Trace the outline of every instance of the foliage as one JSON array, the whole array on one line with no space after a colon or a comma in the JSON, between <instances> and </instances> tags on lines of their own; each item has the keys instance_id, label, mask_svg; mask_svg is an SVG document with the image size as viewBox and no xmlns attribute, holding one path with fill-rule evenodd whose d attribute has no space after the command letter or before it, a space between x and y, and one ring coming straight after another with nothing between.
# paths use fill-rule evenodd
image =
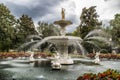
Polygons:
<instances>
[{"instance_id":1,"label":"foliage","mask_svg":"<svg viewBox=\"0 0 120 80\"><path fill-rule=\"evenodd\" d=\"M77 29L74 31L73 31L71 35L74 36L79 36L80 38L81 34L80 36L80 31L78 30L80 30L78 26Z\"/></svg>"},{"instance_id":2,"label":"foliage","mask_svg":"<svg viewBox=\"0 0 120 80\"><path fill-rule=\"evenodd\" d=\"M96 8L95 10L96 6L92 6L87 9L86 7L82 9L82 13L80 17L80 20L81 22L77 29L78 29L79 34L83 39L88 33L89 32L94 29L98 27L96 26L100 26L101 25L101 21L100 23L97 18L99 17L96 12Z\"/></svg>"},{"instance_id":3,"label":"foliage","mask_svg":"<svg viewBox=\"0 0 120 80\"><path fill-rule=\"evenodd\" d=\"M44 37L42 38L50 36L55 36L60 34L60 32L59 28L53 25L54 24L50 24L43 22L38 22L38 26L39 25L37 29L39 33Z\"/></svg>"},{"instance_id":4,"label":"foliage","mask_svg":"<svg viewBox=\"0 0 120 80\"><path fill-rule=\"evenodd\" d=\"M120 14L116 14L114 19L110 21L110 25L112 26L112 30L111 31L112 37L113 39L112 40L117 43L116 44L116 45L119 44L120 44L120 33L119 35L120 31Z\"/></svg>"},{"instance_id":5,"label":"foliage","mask_svg":"<svg viewBox=\"0 0 120 80\"><path fill-rule=\"evenodd\" d=\"M80 21L81 21L79 26L77 28L72 34L74 36L78 36L82 38L83 40L87 34L91 31L95 29L99 29L101 27L99 27L102 23L98 21L97 17L98 18L99 17L96 12L96 8L95 10L96 6L92 6L87 9L86 7L82 9L82 13L80 17ZM92 47L90 46L95 47L93 46L92 45L87 43L83 43L84 47L86 48L88 52L91 52L92 51L90 47Z\"/></svg>"},{"instance_id":6,"label":"foliage","mask_svg":"<svg viewBox=\"0 0 120 80\"><path fill-rule=\"evenodd\" d=\"M120 59L120 54L112 54L114 53L110 54L111 53L105 54L102 53L99 55L100 59L109 59L110 60L111 59L116 60ZM87 53L87 57L92 58L94 59L96 54L92 53L88 54Z\"/></svg>"},{"instance_id":7,"label":"foliage","mask_svg":"<svg viewBox=\"0 0 120 80\"><path fill-rule=\"evenodd\" d=\"M27 36L37 34L37 31L35 30L35 26L33 22L32 18L27 15L23 15L16 21L18 21L16 27L16 32L14 41L16 41L14 43L17 47L25 42L25 40Z\"/></svg>"},{"instance_id":8,"label":"foliage","mask_svg":"<svg viewBox=\"0 0 120 80\"><path fill-rule=\"evenodd\" d=\"M41 37L40 35L29 35L31 36L27 36L26 41L26 42L21 45L17 48L17 51L35 51L36 49L35 50L33 46L37 43L40 42L42 38Z\"/></svg>"},{"instance_id":9,"label":"foliage","mask_svg":"<svg viewBox=\"0 0 120 80\"><path fill-rule=\"evenodd\" d=\"M16 21L14 16L12 15L10 11L4 4L0 4L0 49L3 51L7 50L8 51L11 47L12 49L12 41L13 43L12 39L14 38L14 25Z\"/></svg>"},{"instance_id":10,"label":"foliage","mask_svg":"<svg viewBox=\"0 0 120 80\"><path fill-rule=\"evenodd\" d=\"M23 57L30 57L30 54L32 53L26 52L0 52L0 59L5 59L10 57L14 59L14 58ZM35 52L34 55L35 58L38 58L39 56L43 58L50 57L54 55L50 53L49 53Z\"/></svg>"},{"instance_id":11,"label":"foliage","mask_svg":"<svg viewBox=\"0 0 120 80\"><path fill-rule=\"evenodd\" d=\"M37 29L40 35L44 38L50 36L56 36L60 35L60 29L52 24L50 24L43 22L38 22L39 27L38 25ZM51 44L47 42L41 45L41 51L43 52L48 46L49 45ZM49 50L53 52L55 50L51 49Z\"/></svg>"},{"instance_id":12,"label":"foliage","mask_svg":"<svg viewBox=\"0 0 120 80\"><path fill-rule=\"evenodd\" d=\"M92 52L94 48L95 50L96 51L101 51L101 49L107 49L108 48L109 50L108 46L110 45L110 41L109 40L111 36L103 30L99 29L95 29L91 31L85 36L85 37L82 42L82 45L86 48L88 52ZM104 47L105 46L107 47Z\"/></svg>"},{"instance_id":13,"label":"foliage","mask_svg":"<svg viewBox=\"0 0 120 80\"><path fill-rule=\"evenodd\" d=\"M101 73L96 74L90 73L86 73L82 76L81 76L76 80L120 80L120 73L118 71L111 69L109 69Z\"/></svg>"}]
</instances>

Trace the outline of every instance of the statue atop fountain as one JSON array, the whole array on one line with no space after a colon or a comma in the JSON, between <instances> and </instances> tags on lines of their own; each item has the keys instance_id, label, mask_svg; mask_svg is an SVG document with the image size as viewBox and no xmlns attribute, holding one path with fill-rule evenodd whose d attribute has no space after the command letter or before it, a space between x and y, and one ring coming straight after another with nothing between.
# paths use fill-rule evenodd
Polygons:
<instances>
[{"instance_id":1,"label":"statue atop fountain","mask_svg":"<svg viewBox=\"0 0 120 80\"><path fill-rule=\"evenodd\" d=\"M66 34L65 30L66 26L71 25L73 23L71 21L65 20L65 9L63 7L61 13L62 19L54 22L54 24L59 25L61 27L60 32L61 36L65 36Z\"/></svg>"},{"instance_id":2,"label":"statue atop fountain","mask_svg":"<svg viewBox=\"0 0 120 80\"><path fill-rule=\"evenodd\" d=\"M65 10L66 9L62 8L62 13L61 11L62 19L63 20L65 20Z\"/></svg>"},{"instance_id":3,"label":"statue atop fountain","mask_svg":"<svg viewBox=\"0 0 120 80\"><path fill-rule=\"evenodd\" d=\"M58 66L57 67L58 68L60 68L61 63L62 64L74 64L73 59L70 58L68 54L68 46L71 45L75 44L78 45L82 42L82 39L79 37L70 36L66 36L66 31L65 33L66 26L70 25L73 23L70 21L65 19L65 10L66 9L62 8L61 13L61 19L54 22L54 24L55 24L59 26L60 26L61 29L60 30L61 35L59 36L50 36L46 37L39 42L35 43L37 44L32 47L35 49L39 49L42 44L46 42L48 42L54 44L56 47L57 53L56 54L58 55L55 56L53 61L52 62L53 65L52 66L56 68L56 66L56 65L60 65Z\"/></svg>"}]
</instances>

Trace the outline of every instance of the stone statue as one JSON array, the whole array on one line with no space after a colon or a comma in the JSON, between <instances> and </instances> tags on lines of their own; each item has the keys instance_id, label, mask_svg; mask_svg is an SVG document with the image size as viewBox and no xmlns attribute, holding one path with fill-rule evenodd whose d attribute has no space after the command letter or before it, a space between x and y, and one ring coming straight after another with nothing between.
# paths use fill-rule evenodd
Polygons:
<instances>
[{"instance_id":1,"label":"stone statue","mask_svg":"<svg viewBox=\"0 0 120 80\"><path fill-rule=\"evenodd\" d=\"M61 11L62 19L63 20L65 20L65 10L66 9L62 8L62 13Z\"/></svg>"},{"instance_id":2,"label":"stone statue","mask_svg":"<svg viewBox=\"0 0 120 80\"><path fill-rule=\"evenodd\" d=\"M101 52L96 52L95 58L94 62L97 63L101 62L100 61L99 57L100 53Z\"/></svg>"}]
</instances>

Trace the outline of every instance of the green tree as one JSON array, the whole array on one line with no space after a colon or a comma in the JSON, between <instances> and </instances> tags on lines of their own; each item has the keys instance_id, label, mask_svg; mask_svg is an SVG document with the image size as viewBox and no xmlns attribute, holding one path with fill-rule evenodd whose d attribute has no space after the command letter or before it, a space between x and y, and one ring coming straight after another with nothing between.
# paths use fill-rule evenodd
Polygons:
<instances>
[{"instance_id":1,"label":"green tree","mask_svg":"<svg viewBox=\"0 0 120 80\"><path fill-rule=\"evenodd\" d=\"M0 4L0 47L1 51L7 51L11 48L13 47L12 44L13 41L12 40L14 37L14 26L16 21L14 16L12 15L10 11L4 4Z\"/></svg>"},{"instance_id":2,"label":"green tree","mask_svg":"<svg viewBox=\"0 0 120 80\"><path fill-rule=\"evenodd\" d=\"M32 35L36 35L37 33L36 29L35 31L35 26L33 22L32 18L27 15L22 15L17 21L16 29L16 33L15 37L16 35L15 42L14 44L18 44L15 46L17 47L23 43L24 43L27 36Z\"/></svg>"},{"instance_id":3,"label":"green tree","mask_svg":"<svg viewBox=\"0 0 120 80\"><path fill-rule=\"evenodd\" d=\"M49 24L44 22L38 22L39 27L38 25L37 29L40 35L44 38L50 36L55 36L60 35L60 31L58 27L54 26L53 24ZM48 46L48 45L52 44L47 42L41 45L41 50L44 51ZM53 48L49 48L51 49L49 50L53 52L54 51ZM53 44L52 46L54 46Z\"/></svg>"},{"instance_id":4,"label":"green tree","mask_svg":"<svg viewBox=\"0 0 120 80\"><path fill-rule=\"evenodd\" d=\"M96 28L101 25L101 21L100 23L97 18L100 16L97 15L96 8L95 10L96 6L91 6L91 7L87 9L86 6L84 9L83 7L82 13L80 17L81 22L78 29L80 30L78 30L79 32L81 37L83 38L92 30Z\"/></svg>"},{"instance_id":5,"label":"green tree","mask_svg":"<svg viewBox=\"0 0 120 80\"><path fill-rule=\"evenodd\" d=\"M38 22L38 26L39 25L37 29L39 33L44 37L42 38L46 37L51 36L56 36L60 34L60 32L59 28L53 25L54 24L50 24L43 22Z\"/></svg>"},{"instance_id":6,"label":"green tree","mask_svg":"<svg viewBox=\"0 0 120 80\"><path fill-rule=\"evenodd\" d=\"M91 31L95 29L99 29L101 24L103 23L99 22L97 18L100 16L97 15L96 8L95 10L96 6L92 6L87 9L86 7L82 9L82 14L81 12L80 21L81 21L79 26L77 28L72 34L72 35L81 37L84 41L86 35ZM91 52L92 50L91 46L92 48L91 44L89 44L85 42L86 43L82 43L85 48L86 48L88 52Z\"/></svg>"},{"instance_id":7,"label":"green tree","mask_svg":"<svg viewBox=\"0 0 120 80\"><path fill-rule=\"evenodd\" d=\"M79 28L81 27L77 27L77 29L71 33L72 36L76 36L80 37L80 29Z\"/></svg>"},{"instance_id":8,"label":"green tree","mask_svg":"<svg viewBox=\"0 0 120 80\"><path fill-rule=\"evenodd\" d=\"M112 26L112 31L111 29L112 38L114 39L112 39L115 43L116 41L116 44L120 44L120 14L116 14L114 19L110 21L110 25ZM118 45L119 47L120 45ZM116 46L117 46L117 45L116 45Z\"/></svg>"}]
</instances>

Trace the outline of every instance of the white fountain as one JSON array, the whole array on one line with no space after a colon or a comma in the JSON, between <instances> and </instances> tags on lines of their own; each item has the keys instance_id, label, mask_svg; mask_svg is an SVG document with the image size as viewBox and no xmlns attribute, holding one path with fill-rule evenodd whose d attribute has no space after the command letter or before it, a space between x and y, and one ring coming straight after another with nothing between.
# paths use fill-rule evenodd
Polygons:
<instances>
[{"instance_id":1,"label":"white fountain","mask_svg":"<svg viewBox=\"0 0 120 80\"><path fill-rule=\"evenodd\" d=\"M34 56L34 52L30 52L30 57L29 58L30 62L34 62L35 61Z\"/></svg>"},{"instance_id":2,"label":"white fountain","mask_svg":"<svg viewBox=\"0 0 120 80\"><path fill-rule=\"evenodd\" d=\"M58 52L56 52L55 56L54 54L54 59L51 61L52 65L51 64L52 68L53 69L61 69L62 65L61 67L60 57Z\"/></svg>"},{"instance_id":3,"label":"white fountain","mask_svg":"<svg viewBox=\"0 0 120 80\"><path fill-rule=\"evenodd\" d=\"M95 63L99 63L100 61L99 57L100 53L101 52L96 52L95 58L94 61Z\"/></svg>"},{"instance_id":4,"label":"white fountain","mask_svg":"<svg viewBox=\"0 0 120 80\"><path fill-rule=\"evenodd\" d=\"M60 30L60 34L62 35L58 36L50 36L45 38L39 42L35 45L34 44L33 48L37 48L41 46L43 43L47 42L55 44L57 48L57 52L59 53L57 53L59 56L59 60L60 64L73 64L74 63L72 59L68 56L68 46L71 45L79 45L81 43L82 39L80 37L66 36L65 37L66 33L65 30L66 26L70 25L73 23L71 21L65 20L65 9L62 8L62 13L61 11L62 17L62 19L54 22L54 24L59 25L61 29Z\"/></svg>"},{"instance_id":5,"label":"white fountain","mask_svg":"<svg viewBox=\"0 0 120 80\"><path fill-rule=\"evenodd\" d=\"M71 59L69 55L68 54L68 47L69 45L73 45L79 47L81 51L82 54L84 55L85 50L82 44L80 43L86 42L93 45L97 46L98 45L93 42L97 40L99 41L106 42L104 43L109 43L108 39L109 38L105 37L109 35L107 34L101 30L99 29L98 31L97 29L92 31L87 35L86 36L84 39L82 39L79 37L70 36L66 36L66 31L65 33L66 26L71 25L72 23L71 21L65 20L65 10L66 9L62 8L62 13L61 11L62 19L54 22L54 24L58 25L59 27L60 25L60 34L62 35L58 36L52 36L46 37L39 42L38 42L34 45L31 47L37 49L37 48L41 48L40 47L43 43L48 42L56 45L58 54L59 54L59 58L58 61L57 59L58 63L63 64L74 64L74 59Z\"/></svg>"},{"instance_id":6,"label":"white fountain","mask_svg":"<svg viewBox=\"0 0 120 80\"><path fill-rule=\"evenodd\" d=\"M54 58L48 59L50 58L40 59L39 59L40 61L37 61L37 58L36 60L37 62L41 62L41 61L42 60L46 60L44 61L48 60L51 61L52 65L53 68L60 69L62 64L75 64L73 63L77 61L81 62L92 63L90 62L94 63L98 63L100 61L99 59L99 55L100 54L96 53L96 57L94 58L97 58L93 61L94 60L89 60L86 58L87 59L79 58L80 59L76 58L71 58L68 54L68 46L73 45L75 47L79 47L80 51L84 57L85 50L86 51L82 44L83 43L87 43L95 46L96 47L100 47L98 46L96 41L100 42L104 42L108 44L110 44L109 39L109 34L107 34L103 31L99 29L97 29L93 30L86 35L84 39L79 38L81 37L70 36L66 36L66 31L65 33L66 26L71 25L72 23L71 21L65 20L65 9L62 8L62 13L61 11L62 19L54 22L54 24L58 25L59 27L60 25L60 34L62 35L58 36L52 36L46 37L43 39L38 35L34 35L27 37L30 39L33 39L29 42L28 42L24 44L19 48L21 49L27 47L31 48L30 49L30 50L41 49L40 46L46 42L50 43L50 44L49 48L51 45L52 44L56 46L56 56ZM34 60L33 58L33 54L31 54L30 60L32 61ZM31 38L36 38L34 39ZM37 38L37 41L36 39Z\"/></svg>"}]
</instances>

